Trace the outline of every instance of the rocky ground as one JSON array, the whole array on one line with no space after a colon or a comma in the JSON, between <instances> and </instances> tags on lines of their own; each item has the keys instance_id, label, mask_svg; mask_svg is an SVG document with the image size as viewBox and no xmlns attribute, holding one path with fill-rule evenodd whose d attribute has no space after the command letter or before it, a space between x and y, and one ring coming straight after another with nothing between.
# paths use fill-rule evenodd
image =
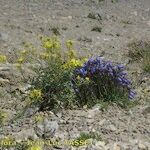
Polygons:
<instances>
[{"instance_id":1,"label":"rocky ground","mask_svg":"<svg viewBox=\"0 0 150 150\"><path fill-rule=\"evenodd\" d=\"M150 78L149 74L143 74L139 64L135 63L130 63L130 59L127 55L128 51L127 45L134 40L143 40L150 41L150 0L64 0L0 0L0 54L6 54L10 59L7 64L0 65L0 109L6 111L8 115L8 121L0 129L0 137L11 135L18 141L27 139L52 138L58 138L62 141L79 137L82 132L88 133L93 132L100 134L101 140L91 139L88 145L77 147L61 145L55 148L45 147L45 150L53 149L74 150L150 150L150 144ZM81 110L64 110L56 113L48 112L44 112L39 115L44 116L44 121L41 123L35 121L36 112L37 108L28 108L23 115L18 119L14 120L14 118L24 106L24 102L21 98L20 93L24 93L26 88L29 86L27 82L25 83L22 82L23 78L21 74L12 63L14 58L14 52L22 48L22 42L32 42L38 49L40 35L51 35L55 28L57 28L59 32L58 36L63 42L68 39L74 39L76 48L80 52L86 49L86 53L92 53L96 55L100 55L115 62L120 62L126 65L130 76L134 82L134 86L138 94L136 98L139 104L128 110L122 109L116 106L111 106L105 111L98 105L89 110L85 108ZM26 65L23 70L23 73L25 77L33 73ZM99 31L92 31L94 27L98 27ZM12 150L16 148L9 148Z\"/></svg>"}]
</instances>

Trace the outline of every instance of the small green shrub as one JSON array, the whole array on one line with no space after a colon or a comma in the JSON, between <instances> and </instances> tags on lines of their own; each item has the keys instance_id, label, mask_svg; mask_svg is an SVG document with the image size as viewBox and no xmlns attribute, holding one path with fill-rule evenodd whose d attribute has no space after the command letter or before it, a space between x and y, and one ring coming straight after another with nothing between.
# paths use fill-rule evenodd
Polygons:
<instances>
[{"instance_id":1,"label":"small green shrub","mask_svg":"<svg viewBox=\"0 0 150 150\"><path fill-rule=\"evenodd\" d=\"M99 133L94 132L86 133L83 132L79 134L81 135L76 139L80 141L81 140L85 141L89 139L96 139L97 141L101 141L102 139L101 135L97 134Z\"/></svg>"},{"instance_id":2,"label":"small green shrub","mask_svg":"<svg viewBox=\"0 0 150 150\"><path fill-rule=\"evenodd\" d=\"M51 32L52 30L53 34L58 36L59 34L60 36L60 33L59 28L55 27L54 27L52 29L51 27Z\"/></svg>"},{"instance_id":3,"label":"small green shrub","mask_svg":"<svg viewBox=\"0 0 150 150\"><path fill-rule=\"evenodd\" d=\"M95 13L89 13L87 17L91 19L96 19L96 17Z\"/></svg>"},{"instance_id":4,"label":"small green shrub","mask_svg":"<svg viewBox=\"0 0 150 150\"><path fill-rule=\"evenodd\" d=\"M97 26L95 27L93 27L91 31L100 32L102 31L102 28Z\"/></svg>"},{"instance_id":5,"label":"small green shrub","mask_svg":"<svg viewBox=\"0 0 150 150\"><path fill-rule=\"evenodd\" d=\"M99 21L103 19L102 18L100 14L98 12L97 14L93 13L89 13L87 17L91 19L95 19Z\"/></svg>"},{"instance_id":6,"label":"small green shrub","mask_svg":"<svg viewBox=\"0 0 150 150\"><path fill-rule=\"evenodd\" d=\"M133 42L128 45L130 49L128 55L133 61L140 61L142 63L142 67L145 72L149 72L150 74L150 43L143 41L137 41Z\"/></svg>"},{"instance_id":7,"label":"small green shrub","mask_svg":"<svg viewBox=\"0 0 150 150\"><path fill-rule=\"evenodd\" d=\"M15 148L15 150L27 150L28 148L27 143L26 143L23 141L20 142L22 143L16 143Z\"/></svg>"}]
</instances>

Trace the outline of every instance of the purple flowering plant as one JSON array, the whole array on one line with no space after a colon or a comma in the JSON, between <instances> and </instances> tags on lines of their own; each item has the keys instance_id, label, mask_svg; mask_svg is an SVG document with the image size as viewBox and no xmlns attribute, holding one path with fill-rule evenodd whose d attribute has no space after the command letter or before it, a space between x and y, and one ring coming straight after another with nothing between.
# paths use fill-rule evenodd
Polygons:
<instances>
[{"instance_id":1,"label":"purple flowering plant","mask_svg":"<svg viewBox=\"0 0 150 150\"><path fill-rule=\"evenodd\" d=\"M91 105L95 104L101 100L105 102L115 102L121 105L123 105L130 100L134 98L136 94L136 92L132 90L132 85L131 81L127 78L127 73L125 70L125 66L121 64L113 64L113 63L109 61L105 61L102 57L98 57L94 58L90 58L84 65L79 68L76 68L76 69L72 78L72 84L76 94L79 100L79 105L82 105L81 106L90 104Z\"/></svg>"}]
</instances>

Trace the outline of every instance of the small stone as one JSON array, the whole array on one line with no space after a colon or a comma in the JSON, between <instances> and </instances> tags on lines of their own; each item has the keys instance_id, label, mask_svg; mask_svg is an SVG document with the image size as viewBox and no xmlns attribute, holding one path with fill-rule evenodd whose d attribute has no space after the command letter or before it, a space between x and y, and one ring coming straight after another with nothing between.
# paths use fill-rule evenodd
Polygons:
<instances>
[{"instance_id":1,"label":"small stone","mask_svg":"<svg viewBox=\"0 0 150 150\"><path fill-rule=\"evenodd\" d=\"M27 107L25 114L23 114L27 117L29 117L36 113L39 109L38 107L29 107L28 109Z\"/></svg>"},{"instance_id":2,"label":"small stone","mask_svg":"<svg viewBox=\"0 0 150 150\"><path fill-rule=\"evenodd\" d=\"M97 115L100 111L99 112L99 108L95 107L97 108L92 109L88 111L88 118L92 118Z\"/></svg>"},{"instance_id":3,"label":"small stone","mask_svg":"<svg viewBox=\"0 0 150 150\"><path fill-rule=\"evenodd\" d=\"M109 129L112 131L116 131L117 130L115 126L113 125L109 125Z\"/></svg>"},{"instance_id":4,"label":"small stone","mask_svg":"<svg viewBox=\"0 0 150 150\"><path fill-rule=\"evenodd\" d=\"M71 21L72 17L73 16L68 16L68 20L69 18Z\"/></svg>"},{"instance_id":5,"label":"small stone","mask_svg":"<svg viewBox=\"0 0 150 150\"><path fill-rule=\"evenodd\" d=\"M55 115L59 118L63 117L62 116L62 112L61 114L60 112Z\"/></svg>"},{"instance_id":6,"label":"small stone","mask_svg":"<svg viewBox=\"0 0 150 150\"><path fill-rule=\"evenodd\" d=\"M6 33L0 33L0 41L7 41L8 39L8 34Z\"/></svg>"},{"instance_id":7,"label":"small stone","mask_svg":"<svg viewBox=\"0 0 150 150\"><path fill-rule=\"evenodd\" d=\"M121 150L120 146L116 143L115 142L113 149L114 150Z\"/></svg>"},{"instance_id":8,"label":"small stone","mask_svg":"<svg viewBox=\"0 0 150 150\"><path fill-rule=\"evenodd\" d=\"M146 150L147 149L145 145L143 143L139 143L138 146L139 149L142 150Z\"/></svg>"},{"instance_id":9,"label":"small stone","mask_svg":"<svg viewBox=\"0 0 150 150\"><path fill-rule=\"evenodd\" d=\"M148 26L150 26L150 19L147 23Z\"/></svg>"},{"instance_id":10,"label":"small stone","mask_svg":"<svg viewBox=\"0 0 150 150\"><path fill-rule=\"evenodd\" d=\"M27 90L32 86L29 84L27 84L18 88L20 92L21 91L22 93L26 93L27 95Z\"/></svg>"},{"instance_id":11,"label":"small stone","mask_svg":"<svg viewBox=\"0 0 150 150\"><path fill-rule=\"evenodd\" d=\"M145 114L150 114L150 106L146 106L143 110L142 113Z\"/></svg>"},{"instance_id":12,"label":"small stone","mask_svg":"<svg viewBox=\"0 0 150 150\"><path fill-rule=\"evenodd\" d=\"M102 126L106 121L106 119L101 120L98 124L100 125L98 126Z\"/></svg>"},{"instance_id":13,"label":"small stone","mask_svg":"<svg viewBox=\"0 0 150 150\"><path fill-rule=\"evenodd\" d=\"M98 141L98 143L97 141L95 145L99 147L105 147L105 142L103 141Z\"/></svg>"},{"instance_id":14,"label":"small stone","mask_svg":"<svg viewBox=\"0 0 150 150\"><path fill-rule=\"evenodd\" d=\"M48 121L46 118L45 123L45 136L48 137L53 137L56 131L57 131L59 127L57 121Z\"/></svg>"},{"instance_id":15,"label":"small stone","mask_svg":"<svg viewBox=\"0 0 150 150\"><path fill-rule=\"evenodd\" d=\"M41 124L37 124L36 129L35 127L36 134L40 137L42 137L44 133L44 126Z\"/></svg>"},{"instance_id":16,"label":"small stone","mask_svg":"<svg viewBox=\"0 0 150 150\"><path fill-rule=\"evenodd\" d=\"M57 121L49 121L48 119L44 119L44 121L37 124L35 128L35 130L37 134L39 137L43 137L43 136L48 138L53 137L58 129L59 126L58 125Z\"/></svg>"},{"instance_id":17,"label":"small stone","mask_svg":"<svg viewBox=\"0 0 150 150\"><path fill-rule=\"evenodd\" d=\"M0 78L0 85L3 84L1 85L8 83L9 83L11 82L7 79Z\"/></svg>"},{"instance_id":18,"label":"small stone","mask_svg":"<svg viewBox=\"0 0 150 150\"><path fill-rule=\"evenodd\" d=\"M34 130L35 129L30 128L32 129L25 129L17 133L14 133L13 136L15 139L15 140L19 142L19 141L26 140L30 139L35 140L38 138Z\"/></svg>"}]
</instances>

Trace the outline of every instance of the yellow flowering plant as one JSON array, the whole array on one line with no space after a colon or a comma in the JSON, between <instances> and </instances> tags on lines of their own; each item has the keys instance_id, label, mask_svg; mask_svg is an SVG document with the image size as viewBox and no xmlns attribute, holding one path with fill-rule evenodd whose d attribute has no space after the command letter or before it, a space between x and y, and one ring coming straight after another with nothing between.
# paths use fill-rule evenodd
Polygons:
<instances>
[{"instance_id":1,"label":"yellow flowering plant","mask_svg":"<svg viewBox=\"0 0 150 150\"><path fill-rule=\"evenodd\" d=\"M29 91L29 98L33 101L31 102L36 102L42 98L42 93L41 89L33 89Z\"/></svg>"},{"instance_id":2,"label":"yellow flowering plant","mask_svg":"<svg viewBox=\"0 0 150 150\"><path fill-rule=\"evenodd\" d=\"M65 69L73 68L78 67L82 65L82 61L78 59L71 59L71 60L64 64L63 67Z\"/></svg>"},{"instance_id":3,"label":"yellow flowering plant","mask_svg":"<svg viewBox=\"0 0 150 150\"><path fill-rule=\"evenodd\" d=\"M43 50L39 55L40 60L41 60L44 65L39 68L35 68L35 71L37 74L36 78L33 79L31 83L32 87L30 93L29 91L29 96L33 103L34 102L38 102L39 110L42 111L49 109L56 109L60 107L60 105L65 107L69 107L73 105L73 101L75 101L75 95L74 90L72 87L71 78L74 69L82 66L87 59L83 57L80 58L77 53L74 49L73 44L74 42L71 40L66 41L67 52L63 51L61 47L61 44L59 40L56 36L51 36L53 37L41 37L41 41L43 49ZM41 120L41 117L36 118L40 120ZM86 79L87 83L88 79Z\"/></svg>"},{"instance_id":4,"label":"yellow flowering plant","mask_svg":"<svg viewBox=\"0 0 150 150\"><path fill-rule=\"evenodd\" d=\"M21 64L24 63L25 59L25 58L21 56L21 57L17 59L17 63Z\"/></svg>"},{"instance_id":5,"label":"yellow flowering plant","mask_svg":"<svg viewBox=\"0 0 150 150\"><path fill-rule=\"evenodd\" d=\"M20 54L24 56L28 54L30 52L27 50L23 50L19 52L21 53Z\"/></svg>"},{"instance_id":6,"label":"yellow flowering plant","mask_svg":"<svg viewBox=\"0 0 150 150\"><path fill-rule=\"evenodd\" d=\"M0 64L3 63L5 63L7 60L6 56L4 55L0 55Z\"/></svg>"},{"instance_id":7,"label":"yellow flowering plant","mask_svg":"<svg viewBox=\"0 0 150 150\"><path fill-rule=\"evenodd\" d=\"M40 53L40 58L44 60L49 59L50 58L50 54L46 52L42 52L44 53Z\"/></svg>"}]
</instances>

